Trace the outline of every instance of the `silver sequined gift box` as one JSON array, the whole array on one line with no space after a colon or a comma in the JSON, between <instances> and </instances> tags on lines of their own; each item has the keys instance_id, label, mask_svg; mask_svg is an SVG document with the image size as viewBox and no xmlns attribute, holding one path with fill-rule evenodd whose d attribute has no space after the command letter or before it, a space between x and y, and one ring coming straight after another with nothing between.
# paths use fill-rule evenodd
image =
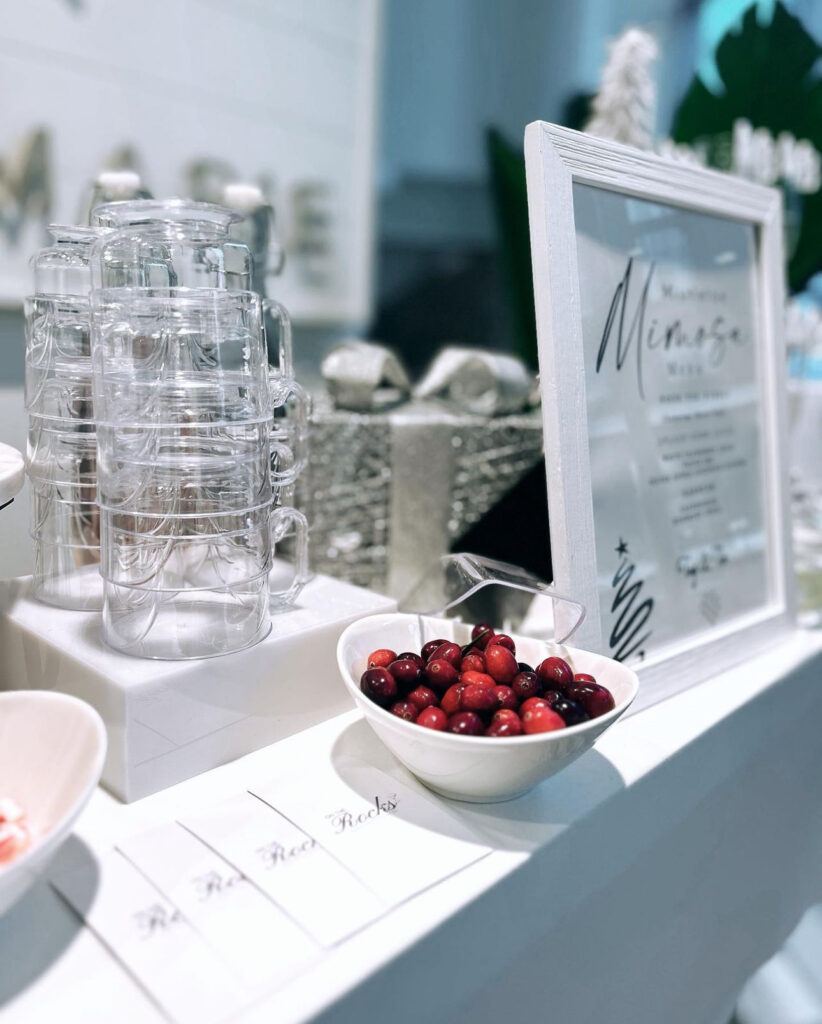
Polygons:
<instances>
[{"instance_id":1,"label":"silver sequined gift box","mask_svg":"<svg viewBox=\"0 0 822 1024\"><path fill-rule=\"evenodd\" d=\"M490 417L458 411L438 401L414 399L387 411L363 412L334 408L327 395L315 399L309 464L298 485L297 503L310 522L312 568L320 572L400 598L414 585L425 565L454 548L454 544L507 494L543 457L542 412L538 409Z\"/></svg>"}]
</instances>

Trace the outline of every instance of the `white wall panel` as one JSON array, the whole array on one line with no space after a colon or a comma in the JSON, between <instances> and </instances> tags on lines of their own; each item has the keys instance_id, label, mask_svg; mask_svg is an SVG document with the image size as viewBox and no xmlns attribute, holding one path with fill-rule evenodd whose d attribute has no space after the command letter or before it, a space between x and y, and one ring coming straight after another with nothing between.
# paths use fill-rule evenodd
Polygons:
<instances>
[{"instance_id":1,"label":"white wall panel","mask_svg":"<svg viewBox=\"0 0 822 1024\"><path fill-rule=\"evenodd\" d=\"M148 185L157 196L185 193L184 167L194 159L227 160L242 179L270 179L286 246L295 244L294 189L309 181L327 186L330 216L325 281L313 284L295 257L275 290L299 321L351 323L366 320L370 312L371 246L375 90L380 0L125 0L30 0L16 5L0 26L0 154L9 159L25 134L44 126L51 137L52 220L74 221L83 192L115 148L128 145L137 149ZM25 260L42 237L42 223L27 223L16 246L0 224L0 302L15 303L30 289ZM19 196L8 199L12 213ZM0 179L8 178L4 158Z\"/></svg>"}]
</instances>

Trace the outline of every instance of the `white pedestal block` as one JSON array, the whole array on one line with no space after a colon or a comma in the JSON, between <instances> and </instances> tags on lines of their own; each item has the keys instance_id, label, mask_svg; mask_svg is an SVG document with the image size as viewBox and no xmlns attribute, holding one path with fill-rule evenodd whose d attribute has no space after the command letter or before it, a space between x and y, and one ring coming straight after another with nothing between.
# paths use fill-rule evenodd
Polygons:
<instances>
[{"instance_id":1,"label":"white pedestal block","mask_svg":"<svg viewBox=\"0 0 822 1024\"><path fill-rule=\"evenodd\" d=\"M352 707L336 666L336 642L344 627L361 616L395 610L394 600L324 576L317 576L305 587L295 608L274 616L272 631L264 641L243 651L211 659L179 662L150 661L119 654L102 646L99 613L59 610L31 599L29 577L0 583L0 689L53 689L79 696L94 706L107 724L109 746L102 781L115 795L127 801L143 797L314 725Z\"/></svg>"}]
</instances>

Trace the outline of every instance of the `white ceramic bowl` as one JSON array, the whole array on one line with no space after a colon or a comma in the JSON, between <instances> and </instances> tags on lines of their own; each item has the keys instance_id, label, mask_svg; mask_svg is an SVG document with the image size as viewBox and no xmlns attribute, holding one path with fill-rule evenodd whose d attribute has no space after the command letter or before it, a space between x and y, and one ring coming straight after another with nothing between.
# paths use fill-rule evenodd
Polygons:
<instances>
[{"instance_id":1,"label":"white ceramic bowl","mask_svg":"<svg viewBox=\"0 0 822 1024\"><path fill-rule=\"evenodd\" d=\"M52 691L13 691L0 694L0 796L12 797L26 812L33 839L29 848L0 869L0 914L4 913L29 887L70 833L75 820L89 799L99 780L106 751L106 733L102 720L95 710L79 699Z\"/></svg>"},{"instance_id":2,"label":"white ceramic bowl","mask_svg":"<svg viewBox=\"0 0 822 1024\"><path fill-rule=\"evenodd\" d=\"M375 732L398 759L429 788L444 796L471 802L495 802L512 799L567 766L592 746L598 737L624 713L636 696L639 684L635 673L611 658L514 635L518 660L535 665L551 654L558 654L570 662L575 671L590 673L615 696L615 709L589 722L548 733L508 738L470 737L434 731L400 719L376 705L360 691L359 681L371 652L382 647L399 652L420 650L424 642L440 637L462 644L469 643L471 627L451 620L396 613L365 617L351 624L343 631L337 647L338 664L347 688Z\"/></svg>"}]
</instances>

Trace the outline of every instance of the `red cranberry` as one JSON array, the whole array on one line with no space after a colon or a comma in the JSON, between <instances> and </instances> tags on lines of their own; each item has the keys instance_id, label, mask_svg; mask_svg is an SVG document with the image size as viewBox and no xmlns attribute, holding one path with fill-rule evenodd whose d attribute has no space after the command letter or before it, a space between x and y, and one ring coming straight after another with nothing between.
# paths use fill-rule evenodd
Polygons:
<instances>
[{"instance_id":1,"label":"red cranberry","mask_svg":"<svg viewBox=\"0 0 822 1024\"><path fill-rule=\"evenodd\" d=\"M486 730L485 735L491 737L503 738L514 737L521 735L523 730L522 724L518 717L514 720L492 721Z\"/></svg>"},{"instance_id":2,"label":"red cranberry","mask_svg":"<svg viewBox=\"0 0 822 1024\"><path fill-rule=\"evenodd\" d=\"M427 664L424 671L424 675L429 685L439 692L442 692L455 683L456 683L459 677L459 672L450 662L439 659L432 659Z\"/></svg>"},{"instance_id":3,"label":"red cranberry","mask_svg":"<svg viewBox=\"0 0 822 1024\"><path fill-rule=\"evenodd\" d=\"M603 686L598 686L596 691L588 695L587 699L583 702L583 706L591 718L597 718L605 714L614 709L615 705L615 701L610 691Z\"/></svg>"},{"instance_id":4,"label":"red cranberry","mask_svg":"<svg viewBox=\"0 0 822 1024\"><path fill-rule=\"evenodd\" d=\"M589 698L588 702L584 705L591 717L598 717L615 708L615 699L609 689L604 686L600 685L595 695Z\"/></svg>"},{"instance_id":5,"label":"red cranberry","mask_svg":"<svg viewBox=\"0 0 822 1024\"><path fill-rule=\"evenodd\" d=\"M511 686L520 701L539 695L542 689L542 685L538 677L535 673L523 672L519 672L511 682Z\"/></svg>"},{"instance_id":6,"label":"red cranberry","mask_svg":"<svg viewBox=\"0 0 822 1024\"><path fill-rule=\"evenodd\" d=\"M462 672L471 671L475 671L484 673L486 670L486 663L485 658L482 652L471 652L463 657L462 662L460 667Z\"/></svg>"},{"instance_id":7,"label":"red cranberry","mask_svg":"<svg viewBox=\"0 0 822 1024\"><path fill-rule=\"evenodd\" d=\"M497 701L494 688L474 683L468 683L460 695L459 705L461 710L479 712L489 712L497 708Z\"/></svg>"},{"instance_id":8,"label":"red cranberry","mask_svg":"<svg viewBox=\"0 0 822 1024\"><path fill-rule=\"evenodd\" d=\"M571 700L581 705L591 718L597 718L613 709L615 705L614 698L608 689L596 683L582 682L584 683L576 683L567 691L566 696Z\"/></svg>"},{"instance_id":9,"label":"red cranberry","mask_svg":"<svg viewBox=\"0 0 822 1024\"><path fill-rule=\"evenodd\" d=\"M431 660L444 660L452 664L455 668L459 668L462 658L462 650L457 644L446 641L433 653Z\"/></svg>"},{"instance_id":10,"label":"red cranberry","mask_svg":"<svg viewBox=\"0 0 822 1024\"><path fill-rule=\"evenodd\" d=\"M397 684L393 676L386 668L381 667L367 670L361 677L360 687L363 693L376 703L385 708L389 707L396 699L398 694Z\"/></svg>"},{"instance_id":11,"label":"red cranberry","mask_svg":"<svg viewBox=\"0 0 822 1024\"><path fill-rule=\"evenodd\" d=\"M495 687L495 680L488 674L472 671L462 672L460 678L460 682L469 685L478 685L493 690Z\"/></svg>"},{"instance_id":12,"label":"red cranberry","mask_svg":"<svg viewBox=\"0 0 822 1024\"><path fill-rule=\"evenodd\" d=\"M417 684L420 677L420 670L414 661L407 659L397 659L387 667L401 688L406 692L411 689Z\"/></svg>"},{"instance_id":13,"label":"red cranberry","mask_svg":"<svg viewBox=\"0 0 822 1024\"><path fill-rule=\"evenodd\" d=\"M465 688L465 683L456 683L447 690L441 699L440 706L448 715L452 715L459 711L461 694Z\"/></svg>"},{"instance_id":14,"label":"red cranberry","mask_svg":"<svg viewBox=\"0 0 822 1024\"><path fill-rule=\"evenodd\" d=\"M542 733L565 728L565 722L559 714L546 706L534 708L524 713L522 720L523 731L527 735Z\"/></svg>"},{"instance_id":15,"label":"red cranberry","mask_svg":"<svg viewBox=\"0 0 822 1024\"><path fill-rule=\"evenodd\" d=\"M409 692L406 699L413 704L421 711L428 707L436 706L438 699L434 691L425 686L421 685Z\"/></svg>"},{"instance_id":16,"label":"red cranberry","mask_svg":"<svg viewBox=\"0 0 822 1024\"><path fill-rule=\"evenodd\" d=\"M518 708L520 702L515 692L511 687L503 685L499 685L494 688L495 695L497 700L497 706L501 709L506 709L514 711Z\"/></svg>"},{"instance_id":17,"label":"red cranberry","mask_svg":"<svg viewBox=\"0 0 822 1024\"><path fill-rule=\"evenodd\" d=\"M450 716L448 721L447 730L449 732L461 735L478 736L484 732L484 726L482 720L479 715L471 711L461 711Z\"/></svg>"},{"instance_id":18,"label":"red cranberry","mask_svg":"<svg viewBox=\"0 0 822 1024\"><path fill-rule=\"evenodd\" d=\"M412 703L406 700L401 700L394 703L390 708L390 713L409 722L415 721L418 715L419 709Z\"/></svg>"},{"instance_id":19,"label":"red cranberry","mask_svg":"<svg viewBox=\"0 0 822 1024\"><path fill-rule=\"evenodd\" d=\"M485 654L487 672L500 684L510 684L519 672L518 666L513 654L505 647L494 644L486 649Z\"/></svg>"},{"instance_id":20,"label":"red cranberry","mask_svg":"<svg viewBox=\"0 0 822 1024\"><path fill-rule=\"evenodd\" d=\"M573 680L573 671L570 665L562 658L553 655L542 661L536 670L538 676L545 688L564 691Z\"/></svg>"},{"instance_id":21,"label":"red cranberry","mask_svg":"<svg viewBox=\"0 0 822 1024\"><path fill-rule=\"evenodd\" d=\"M448 715L440 708L431 706L422 710L416 720L416 724L421 726L439 731L444 731L448 722Z\"/></svg>"},{"instance_id":22,"label":"red cranberry","mask_svg":"<svg viewBox=\"0 0 822 1024\"><path fill-rule=\"evenodd\" d=\"M596 683L597 681L593 675L586 673L576 673L573 678L575 682L581 682Z\"/></svg>"},{"instance_id":23,"label":"red cranberry","mask_svg":"<svg viewBox=\"0 0 822 1024\"><path fill-rule=\"evenodd\" d=\"M560 715L568 726L572 726L589 720L590 716L582 705L564 696L560 696L551 707L554 711Z\"/></svg>"},{"instance_id":24,"label":"red cranberry","mask_svg":"<svg viewBox=\"0 0 822 1024\"><path fill-rule=\"evenodd\" d=\"M588 691L587 687L594 684L573 682L571 686L562 695L575 702L581 704Z\"/></svg>"},{"instance_id":25,"label":"red cranberry","mask_svg":"<svg viewBox=\"0 0 822 1024\"><path fill-rule=\"evenodd\" d=\"M527 699L522 703L519 709L519 714L522 715L529 710L539 707L549 707L548 702L542 697L538 697L534 696Z\"/></svg>"},{"instance_id":26,"label":"red cranberry","mask_svg":"<svg viewBox=\"0 0 822 1024\"><path fill-rule=\"evenodd\" d=\"M447 642L441 638L439 639L435 639L428 642L422 647L421 656L426 663L430 659L434 651Z\"/></svg>"},{"instance_id":27,"label":"red cranberry","mask_svg":"<svg viewBox=\"0 0 822 1024\"><path fill-rule=\"evenodd\" d=\"M492 723L505 721L510 722L515 722L521 725L520 717L515 710L502 708L495 712L491 719Z\"/></svg>"},{"instance_id":28,"label":"red cranberry","mask_svg":"<svg viewBox=\"0 0 822 1024\"><path fill-rule=\"evenodd\" d=\"M367 662L368 669L382 667L387 668L397 657L396 653L388 649L379 649L372 652L369 656Z\"/></svg>"},{"instance_id":29,"label":"red cranberry","mask_svg":"<svg viewBox=\"0 0 822 1024\"><path fill-rule=\"evenodd\" d=\"M514 655L516 652L516 647L514 641L509 635L500 633L493 636L491 638L488 642L488 646L496 645L505 647Z\"/></svg>"},{"instance_id":30,"label":"red cranberry","mask_svg":"<svg viewBox=\"0 0 822 1024\"><path fill-rule=\"evenodd\" d=\"M558 700L563 699L565 695L561 691L551 690L546 690L542 695L542 697L548 705L553 709L554 705Z\"/></svg>"},{"instance_id":31,"label":"red cranberry","mask_svg":"<svg viewBox=\"0 0 822 1024\"><path fill-rule=\"evenodd\" d=\"M419 654L412 652L403 652L398 655L396 660L412 660L418 667L421 671L425 666L425 661Z\"/></svg>"},{"instance_id":32,"label":"red cranberry","mask_svg":"<svg viewBox=\"0 0 822 1024\"><path fill-rule=\"evenodd\" d=\"M474 626L471 634L471 638L475 646L480 650L484 650L490 639L494 634L494 627L486 623L481 623Z\"/></svg>"}]
</instances>

